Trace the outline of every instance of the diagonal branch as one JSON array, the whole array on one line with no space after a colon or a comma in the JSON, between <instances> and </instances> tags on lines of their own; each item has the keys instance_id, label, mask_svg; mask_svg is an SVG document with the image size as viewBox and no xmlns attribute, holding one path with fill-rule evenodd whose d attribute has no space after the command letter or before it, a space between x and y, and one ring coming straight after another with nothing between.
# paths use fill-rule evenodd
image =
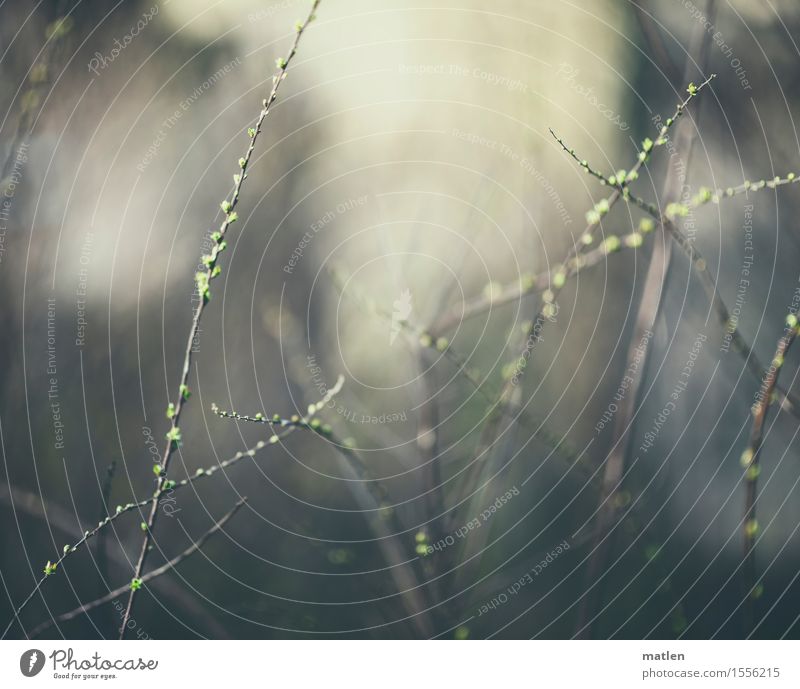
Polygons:
<instances>
[{"instance_id":1,"label":"diagonal branch","mask_svg":"<svg viewBox=\"0 0 800 689\"><path fill-rule=\"evenodd\" d=\"M602 220L619 200L627 197L627 184L638 179L640 170L646 165L654 151L667 143L667 135L676 122L680 121L689 104L709 83L716 76L712 74L699 85L691 84L687 90L688 96L677 106L673 115L664 122L655 141L648 138L643 141L632 169L617 173L620 184L614 187L612 193L598 203L586 214L587 226L579 241L571 246L562 264L556 267L552 281L542 295L542 303L525 334L525 349L517 360L526 360L525 354L532 358L534 346L530 344L540 340L543 326L555 312L555 302L567 279L577 272L582 248L592 244ZM504 420L511 409L515 391L526 367L519 366L517 375L508 379L503 387L499 396L494 402L482 433L476 457L484 458L481 462L475 462L470 483L466 484L466 491L473 485L483 485L482 477L491 472L491 451L500 435ZM473 502L482 498L479 491L474 492ZM506 433L510 426L501 432ZM514 420L520 419L518 413ZM475 558L476 567L479 560Z\"/></svg>"},{"instance_id":2,"label":"diagonal branch","mask_svg":"<svg viewBox=\"0 0 800 689\"><path fill-rule=\"evenodd\" d=\"M311 418L310 414L302 418L300 423L293 424L271 436L268 441L261 440L252 447L236 453L226 460L205 469L199 467L193 475L181 480L168 480L164 482L163 488L152 496L140 501L117 506L115 513L108 516L91 529L86 531L80 539L71 545L66 545L60 557L53 562L48 561L44 576L39 579L34 588L21 604L16 608L12 617L0 638L4 638L14 623L36 594L49 576L55 573L66 558L82 549L88 542L101 533L111 524L129 512L138 511L155 503L162 494L177 490L214 476L218 471L227 469L247 458L253 458L262 450L269 446L276 444L299 428L311 428ZM313 406L314 410L322 409L328 403L340 392L345 379L340 376L335 386L329 389L323 398ZM142 522L143 527L147 528L146 522Z\"/></svg>"},{"instance_id":3,"label":"diagonal branch","mask_svg":"<svg viewBox=\"0 0 800 689\"><path fill-rule=\"evenodd\" d=\"M149 572L142 577L143 585L175 568L183 561L198 551L213 534L222 529L225 525L247 501L247 497L242 497L231 510L227 513L197 540L181 553L161 566ZM101 597L55 617L38 625L30 632L29 637L33 638L49 628L60 623L69 621L115 599L129 590L130 585L126 584Z\"/></svg>"},{"instance_id":4,"label":"diagonal branch","mask_svg":"<svg viewBox=\"0 0 800 689\"><path fill-rule=\"evenodd\" d=\"M671 236L689 259L692 267L698 274L711 304L728 334L735 351L741 355L750 371L760 380L765 374L764 367L738 329L737 324L732 318L729 310L722 297L706 260L692 242L686 237L675 223L676 218L685 216L691 211L709 203L719 204L723 200L753 191L758 191L766 188L773 189L797 183L800 179L793 172L783 177L777 176L770 180L763 179L756 182L746 181L738 186L712 190L703 186L689 203L668 202L663 213L655 205L640 198L631 193L624 178L620 180L618 175L609 177L591 167L587 161L579 158L551 129L554 137L566 152L590 174L599 180L601 184L621 189L626 202L633 203L657 221ZM800 397L776 385L776 391L781 397L782 404L786 410L796 416L800 416ZM470 316L486 309L484 302L466 306ZM537 287L540 280L549 276L545 274L537 279ZM507 294L511 290L503 289L500 296Z\"/></svg>"}]
</instances>

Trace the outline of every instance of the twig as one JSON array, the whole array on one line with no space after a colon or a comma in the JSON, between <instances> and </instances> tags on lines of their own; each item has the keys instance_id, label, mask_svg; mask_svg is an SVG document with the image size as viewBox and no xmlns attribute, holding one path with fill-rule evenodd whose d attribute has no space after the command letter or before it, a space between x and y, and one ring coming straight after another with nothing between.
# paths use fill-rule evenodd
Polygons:
<instances>
[{"instance_id":1,"label":"twig","mask_svg":"<svg viewBox=\"0 0 800 689\"><path fill-rule=\"evenodd\" d=\"M201 548L208 539L225 525L247 501L247 497L242 497L231 510L227 513L197 540L181 553L166 563L144 575L141 580L142 585L170 571ZM129 590L131 584L126 584L93 601L84 604L68 612L63 613L38 625L30 632L29 637L33 638L47 629L59 623L69 621L122 595Z\"/></svg>"},{"instance_id":2,"label":"twig","mask_svg":"<svg viewBox=\"0 0 800 689\"><path fill-rule=\"evenodd\" d=\"M107 468L105 479L101 488L101 498L98 519L103 520L110 510L110 499L116 468L116 460L112 460L109 464ZM97 558L98 582L101 588L107 586L106 582L108 578L108 559L107 534L104 530L98 537L97 548Z\"/></svg>"},{"instance_id":3,"label":"twig","mask_svg":"<svg viewBox=\"0 0 800 689\"><path fill-rule=\"evenodd\" d=\"M543 326L555 312L554 304L566 281L576 271L581 248L593 244L595 233L602 220L619 200L624 197L628 183L637 179L642 168L649 160L654 150L667 144L667 135L673 126L683 115L688 105L695 96L702 91L715 76L713 74L697 86L690 84L688 95L677 107L672 117L663 124L655 141L648 138L643 141L635 163L629 171L621 171L616 175L621 181L620 185L615 187L610 195L598 203L586 214L587 226L579 242L571 246L562 264L556 268L553 281L542 294L542 303L525 334L525 343L534 342L540 337ZM507 380L499 396L493 405L481 436L477 457L485 457L494 445L504 419L512 401L512 395L526 368L521 368L516 380L512 377ZM482 466L476 466L474 485L482 484L481 476L491 471L491 461L484 461Z\"/></svg>"},{"instance_id":4,"label":"twig","mask_svg":"<svg viewBox=\"0 0 800 689\"><path fill-rule=\"evenodd\" d=\"M761 180L754 183L747 181L738 186L714 190L702 187L688 204L673 202L667 204L663 213L653 204L641 199L630 192L625 179L621 181L618 176L607 176L590 166L588 162L578 157L573 150L550 129L551 133L565 151L587 171L604 185L619 188L625 200L636 205L657 221L662 228L666 229L690 260L691 266L698 274L711 303L730 336L735 350L741 355L749 369L760 379L764 374L764 368L730 317L730 312L719 292L715 280L708 267L708 263L697 248L681 231L674 222L676 218L686 215L691 211L709 203L719 204L723 200L751 191L756 191L766 188L774 189L795 183L799 180L793 172L784 177L777 176L770 180ZM778 386L776 390L780 395L784 408L795 416L800 416L800 398ZM485 303L478 303L471 310L470 317L486 309ZM537 281L537 288L541 279L548 276L543 274Z\"/></svg>"},{"instance_id":5,"label":"twig","mask_svg":"<svg viewBox=\"0 0 800 689\"><path fill-rule=\"evenodd\" d=\"M784 359L800 330L797 316L791 313L786 319L783 335L779 340L771 363L762 381L756 400L752 406L753 423L747 446L741 457L741 463L745 471L745 483L746 493L743 524L744 550L743 585L745 600L745 635L751 632L755 618L755 601L760 595L755 557L755 545L759 527L756 517L757 483L760 472L760 455L763 442L765 422L777 381Z\"/></svg>"},{"instance_id":6,"label":"twig","mask_svg":"<svg viewBox=\"0 0 800 689\"><path fill-rule=\"evenodd\" d=\"M234 188L229 200L222 201L221 207L225 216L219 229L212 237L216 243L210 255L202 257L207 271L197 273L196 282L200 296L188 338L178 392L177 401L168 408L172 424L167 435L167 446L157 472L158 480L157 495L162 491L171 457L181 440L179 421L182 409L189 396L188 385L194 341L198 333L201 317L210 297L209 284L221 272L217 262L219 255L226 247L225 236L231 224L238 219L236 209L244 181L247 177L247 169L264 122L269 113L305 30L314 17L321 0L315 0L304 22L297 24L295 39L286 57L277 61L278 71L273 78L273 85L269 96L263 102L255 127L249 129L250 142L245 154L239 161L240 171L234 177ZM153 529L159 512L159 501L158 496L152 506L147 521L147 526L132 581L140 580L150 547ZM138 587L132 585L120 630L120 639L124 638L127 624L132 612Z\"/></svg>"},{"instance_id":7,"label":"twig","mask_svg":"<svg viewBox=\"0 0 800 689\"><path fill-rule=\"evenodd\" d=\"M429 618L435 608L428 602L422 579L409 557L407 545L400 536L410 531L401 521L398 510L393 508L382 512L392 525L391 531L378 513L383 507L388 490L378 481L371 477L367 466L353 447L354 442L347 439L340 440L333 431L328 431L328 437L336 451L342 473L347 476L347 487L362 512L368 515L365 520L386 563L402 605L407 612L409 621L415 628L418 635L424 638L430 637L433 629ZM278 318L270 321L270 334L288 350L287 364L290 378L296 382L305 375L305 364L298 356L303 349L299 325L289 314L288 322L277 327Z\"/></svg>"},{"instance_id":8,"label":"twig","mask_svg":"<svg viewBox=\"0 0 800 689\"><path fill-rule=\"evenodd\" d=\"M496 308L534 294L543 292L562 279L567 279L575 276L583 269L599 264L610 254L624 248L638 248L642 245L643 237L654 230L654 224L649 221L640 223L636 231L622 236L607 234L603 242L591 249L579 253L569 261L569 276L563 273L561 266L535 274L527 273L522 275L519 280L500 286L489 286L481 296L466 301L462 307L448 309L429 329L434 339L444 335L464 321Z\"/></svg>"},{"instance_id":9,"label":"twig","mask_svg":"<svg viewBox=\"0 0 800 689\"><path fill-rule=\"evenodd\" d=\"M402 328L415 338L423 348L436 352L453 365L458 375L469 383L476 393L492 405L496 399L496 391L486 389L488 376L483 376L467 363L454 349L446 337L435 337L408 319L400 323ZM577 459L578 455L563 438L549 431L544 425L544 421L527 412L522 412L517 419L518 423L529 431L549 447L560 453L571 462ZM347 294L369 312L391 322L391 315L372 301L365 297L360 289L348 289ZM344 280L341 270L333 269L332 274L335 284L342 292ZM609 242L609 247L614 248Z\"/></svg>"},{"instance_id":10,"label":"twig","mask_svg":"<svg viewBox=\"0 0 800 689\"><path fill-rule=\"evenodd\" d=\"M16 156L22 144L29 138L41 112L35 112L40 102L40 95L51 82L51 68L59 62L66 38L74 27L74 21L70 12L64 15L67 3L63 0L57 6L57 14L62 15L46 27L47 40L37 55L35 64L30 67L27 77L29 87L21 97L21 108L15 132L0 171L0 183L3 193L12 171Z\"/></svg>"},{"instance_id":11,"label":"twig","mask_svg":"<svg viewBox=\"0 0 800 689\"><path fill-rule=\"evenodd\" d=\"M52 563L48 561L44 576L39 579L34 588L22 603L15 609L14 614L0 638L4 638L13 624L49 576L55 573L66 558L78 551L89 541L122 516L134 510L138 511L156 502L164 491L177 490L215 475L217 471L227 469L246 458L254 458L258 452L269 446L276 444L299 428L302 428L309 424L293 424L271 437L266 441L261 440L252 447L236 453L226 460L205 469L199 467L193 475L181 480L169 480L164 483L163 490L144 500L117 506L115 513L100 521L97 526L84 532L84 536L71 545L66 545L61 556ZM340 392L345 379L340 376L337 382L314 407L321 409ZM141 523L146 528L146 522ZM308 421L310 417L303 417Z\"/></svg>"},{"instance_id":12,"label":"twig","mask_svg":"<svg viewBox=\"0 0 800 689\"><path fill-rule=\"evenodd\" d=\"M616 510L615 497L623 476L629 450L634 418L642 382L645 374L650 341L646 334L652 330L659 314L670 264L672 246L662 223L660 238L654 245L634 323L634 328L626 356L626 370L631 372L627 394L620 402L612 430L611 446L606 460L598 510L594 528L592 554L586 570L585 582L587 586L593 586L611 541L604 536L613 522ZM711 35L698 23L693 31L684 73L685 80L689 79L694 69L693 56L698 54L701 73L705 72ZM675 155L686 157L687 170L694 141L694 131L689 120L683 120L676 133ZM579 608L577 624L578 635L585 637L590 636L591 626L589 619L597 589L588 588ZM680 182L674 166L670 166L661 196L669 203L679 200ZM707 0L705 15L713 18L716 0ZM687 90L691 96L698 90L691 82ZM658 141L664 139L663 127ZM714 75L702 83L707 84Z\"/></svg>"}]
</instances>

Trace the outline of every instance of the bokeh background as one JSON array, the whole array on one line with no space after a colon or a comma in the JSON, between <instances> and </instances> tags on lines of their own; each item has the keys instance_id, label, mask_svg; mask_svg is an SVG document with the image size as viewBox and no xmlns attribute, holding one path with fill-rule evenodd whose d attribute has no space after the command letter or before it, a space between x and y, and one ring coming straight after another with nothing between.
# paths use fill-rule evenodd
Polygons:
<instances>
[{"instance_id":1,"label":"bokeh background","mask_svg":"<svg viewBox=\"0 0 800 689\"><path fill-rule=\"evenodd\" d=\"M722 350L724 332L685 256L676 248L655 326L614 525L599 573L587 581L602 470L612 444L611 424L596 428L618 389L651 251L663 236L655 231L640 248L620 250L567 282L513 397L529 423L505 423L490 449L480 443L489 408L524 344L522 330L540 309L540 295L510 301L461 322L463 305L556 267L584 231L586 211L608 193L561 150L549 127L604 172L632 166L641 140L685 98L686 81L718 76L690 106L692 156L678 160L659 148L635 188L657 204L670 166L685 166L687 190L731 186L800 169L797 131L800 6L790 0L548 1L324 0L291 66L257 149L196 350L180 451L169 474L180 480L270 436L266 427L217 418L211 404L245 413L300 415L344 374L344 390L320 417L334 435L299 432L205 481L175 492L169 514L161 516L149 567L156 567L193 543L246 494L248 503L189 559L145 586L136 603L136 633L154 638L530 638L798 637L800 499L796 417L774 406L768 420L759 482L756 621L747 623L742 580L743 469L740 465L760 381L735 352ZM304 0L6 1L0 5L0 133L4 203L0 227L0 428L2 529L0 619L4 625L60 550L119 506L153 493L152 459L163 453L167 402L173 401L194 303L193 276L273 72L310 4ZM739 328L762 362L770 360L798 285L800 195L792 186L743 196L698 210L684 227L707 260L728 306L738 304ZM132 512L63 563L7 632L12 639L129 581L142 535ZM54 639L114 637L121 617L113 602L39 632ZM686 388L650 450L631 460L673 390L700 333L704 339ZM602 222L602 236L629 234L643 214L620 202ZM447 353L421 346L415 329L446 338ZM796 355L789 354L780 375L787 388L797 375ZM441 318L454 314L453 327L433 332Z\"/></svg>"}]
</instances>

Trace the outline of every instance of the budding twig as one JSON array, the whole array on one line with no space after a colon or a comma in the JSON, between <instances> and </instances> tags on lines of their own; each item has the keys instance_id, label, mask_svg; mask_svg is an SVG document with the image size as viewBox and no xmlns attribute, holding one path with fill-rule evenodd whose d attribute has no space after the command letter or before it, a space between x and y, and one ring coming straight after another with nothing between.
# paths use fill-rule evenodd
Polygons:
<instances>
[{"instance_id":1,"label":"budding twig","mask_svg":"<svg viewBox=\"0 0 800 689\"><path fill-rule=\"evenodd\" d=\"M142 576L141 583L144 584L176 568L179 564L199 550L212 535L224 527L224 526L247 501L247 497L242 497L229 512L228 512L196 541L174 558L157 568ZM127 592L130 588L130 584L126 584L101 597L55 617L36 626L28 635L31 639L56 624L69 621L119 597Z\"/></svg>"},{"instance_id":2,"label":"budding twig","mask_svg":"<svg viewBox=\"0 0 800 689\"><path fill-rule=\"evenodd\" d=\"M188 385L194 342L198 334L201 317L210 297L210 282L220 274L219 255L226 247L225 237L230 225L239 218L235 210L238 203L248 167L264 122L269 113L305 30L314 17L321 0L315 0L304 22L297 24L294 41L286 57L277 61L278 71L273 78L272 91L264 101L255 126L248 131L250 141L244 156L239 159L239 171L234 177L235 185L230 198L223 201L221 207L225 216L218 231L212 235L215 245L210 255L202 257L207 271L196 273L196 283L200 297L189 334L180 381L177 401L168 408L172 423L167 436L167 444L158 473L158 492L163 488L172 454L181 442L179 420L184 404L188 399ZM158 514L159 499L153 502L147 521L147 526L132 581L141 580L143 568L150 548L152 533ZM132 585L120 630L120 639L124 638L127 622L131 615L138 588Z\"/></svg>"}]
</instances>

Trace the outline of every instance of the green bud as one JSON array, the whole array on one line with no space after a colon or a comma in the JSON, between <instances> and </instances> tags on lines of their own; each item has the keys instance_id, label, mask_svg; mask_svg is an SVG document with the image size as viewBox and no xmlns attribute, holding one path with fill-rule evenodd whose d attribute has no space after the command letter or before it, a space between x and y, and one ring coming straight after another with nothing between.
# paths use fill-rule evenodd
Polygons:
<instances>
[{"instance_id":1,"label":"green bud","mask_svg":"<svg viewBox=\"0 0 800 689\"><path fill-rule=\"evenodd\" d=\"M180 443L182 438L180 429L176 426L173 426L166 435L166 439L176 444Z\"/></svg>"},{"instance_id":2,"label":"green bud","mask_svg":"<svg viewBox=\"0 0 800 689\"><path fill-rule=\"evenodd\" d=\"M619 238L613 235L609 235L604 241L603 244L604 252L609 253L615 252L620 249L621 244Z\"/></svg>"},{"instance_id":3,"label":"green bud","mask_svg":"<svg viewBox=\"0 0 800 689\"><path fill-rule=\"evenodd\" d=\"M643 242L643 237L639 232L634 232L626 237L625 242L627 247L633 248L637 248L641 246Z\"/></svg>"}]
</instances>

